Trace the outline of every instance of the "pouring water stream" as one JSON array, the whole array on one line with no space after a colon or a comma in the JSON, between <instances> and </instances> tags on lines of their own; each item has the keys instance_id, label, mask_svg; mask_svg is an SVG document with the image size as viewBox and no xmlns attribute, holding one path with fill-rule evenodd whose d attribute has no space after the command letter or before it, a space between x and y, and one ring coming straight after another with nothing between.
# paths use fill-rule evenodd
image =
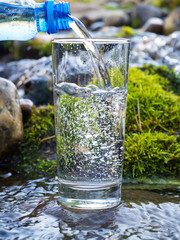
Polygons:
<instances>
[{"instance_id":1,"label":"pouring water stream","mask_svg":"<svg viewBox=\"0 0 180 240\"><path fill-rule=\"evenodd\" d=\"M70 16L70 18L74 21L70 21L69 24L70 26L73 30L80 38L84 39L84 45L87 50L91 60L97 77L101 88L103 88L103 86L104 84L105 88L111 87L111 82L109 74L107 69L106 68L102 58L98 50L96 45L90 40L92 37L82 22L78 19L74 17ZM102 83L103 81L103 85Z\"/></svg>"}]
</instances>

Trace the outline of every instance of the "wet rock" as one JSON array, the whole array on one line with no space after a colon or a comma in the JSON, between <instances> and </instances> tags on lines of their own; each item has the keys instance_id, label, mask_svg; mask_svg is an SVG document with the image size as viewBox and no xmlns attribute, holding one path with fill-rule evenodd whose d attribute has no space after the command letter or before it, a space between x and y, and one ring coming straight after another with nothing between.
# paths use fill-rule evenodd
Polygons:
<instances>
[{"instance_id":1,"label":"wet rock","mask_svg":"<svg viewBox=\"0 0 180 240\"><path fill-rule=\"evenodd\" d=\"M174 72L175 70L176 75L180 77L180 65L179 64L174 67Z\"/></svg>"},{"instance_id":2,"label":"wet rock","mask_svg":"<svg viewBox=\"0 0 180 240\"><path fill-rule=\"evenodd\" d=\"M23 124L25 124L29 119L32 115L33 113L33 109L34 105L32 101L29 99L25 99L21 98L20 101L20 105L22 113L23 119Z\"/></svg>"},{"instance_id":3,"label":"wet rock","mask_svg":"<svg viewBox=\"0 0 180 240\"><path fill-rule=\"evenodd\" d=\"M135 27L140 27L144 25L150 18L160 18L164 17L164 11L159 8L156 7L151 5L143 4L137 4L132 14L132 26Z\"/></svg>"},{"instance_id":4,"label":"wet rock","mask_svg":"<svg viewBox=\"0 0 180 240\"><path fill-rule=\"evenodd\" d=\"M103 21L106 11L101 9L99 11L97 10L91 11L83 14L82 12L81 15L83 16L79 16L78 19L82 20L83 23L85 23L84 18L86 19L86 22L88 22L92 24L92 23L100 21Z\"/></svg>"},{"instance_id":5,"label":"wet rock","mask_svg":"<svg viewBox=\"0 0 180 240\"><path fill-rule=\"evenodd\" d=\"M180 50L178 49L178 45L180 36L180 32L176 32L168 36L166 36L158 35L154 33L147 32L131 38L131 55L130 59L131 63L131 66L142 66L145 64L152 64L156 66L165 65L170 68L174 67L174 68L178 70L178 66L180 61Z\"/></svg>"},{"instance_id":6,"label":"wet rock","mask_svg":"<svg viewBox=\"0 0 180 240\"><path fill-rule=\"evenodd\" d=\"M49 78L47 75L43 74L41 75L37 74L35 75L34 75L24 82L25 93L24 97L30 99L36 106L39 105L47 105L48 103L52 104L53 103L52 90L52 79L49 75Z\"/></svg>"},{"instance_id":7,"label":"wet rock","mask_svg":"<svg viewBox=\"0 0 180 240\"><path fill-rule=\"evenodd\" d=\"M180 7L179 7L175 9L166 19L164 23L164 33L167 35L175 31L180 31Z\"/></svg>"},{"instance_id":8,"label":"wet rock","mask_svg":"<svg viewBox=\"0 0 180 240\"><path fill-rule=\"evenodd\" d=\"M87 14L85 13L89 14L87 13L98 10L99 11L101 9L96 2L89 3L89 4L77 2L72 2L70 8L71 6L71 12L72 16L81 17L81 16Z\"/></svg>"},{"instance_id":9,"label":"wet rock","mask_svg":"<svg viewBox=\"0 0 180 240\"><path fill-rule=\"evenodd\" d=\"M0 64L0 74L1 76L5 76L10 80L15 83L18 89L18 93L21 98L27 98L31 99L34 103L36 105L51 103L52 103L52 61L51 56L49 57L44 57L37 60L23 59L24 60L14 61L7 64Z\"/></svg>"},{"instance_id":10,"label":"wet rock","mask_svg":"<svg viewBox=\"0 0 180 240\"><path fill-rule=\"evenodd\" d=\"M0 76L6 78L11 81L18 85L18 86L22 84L25 79L27 79L36 74L44 75L52 75L52 70L51 65L52 60L51 56L47 57L43 57L37 60L33 59L24 59L17 61L13 61L6 64L2 63L0 63Z\"/></svg>"},{"instance_id":11,"label":"wet rock","mask_svg":"<svg viewBox=\"0 0 180 240\"><path fill-rule=\"evenodd\" d=\"M177 59L175 59L169 56L165 56L163 60L163 64L164 63L170 67L171 68L179 65L179 60Z\"/></svg>"},{"instance_id":12,"label":"wet rock","mask_svg":"<svg viewBox=\"0 0 180 240\"><path fill-rule=\"evenodd\" d=\"M71 14L81 20L85 25L87 27L91 26L93 23L98 22L104 21L105 25L110 26L119 26L126 25L130 23L130 19L129 15L125 12L121 10L107 10L103 8L99 2L95 2L90 4L74 3L71 4ZM120 4L116 3L116 6Z\"/></svg>"},{"instance_id":13,"label":"wet rock","mask_svg":"<svg viewBox=\"0 0 180 240\"><path fill-rule=\"evenodd\" d=\"M15 83L19 80L19 78L25 74L26 69L31 69L36 64L37 60L26 59L22 59L24 60L14 61L10 62L6 64L0 64L0 76L4 78L6 78L10 80Z\"/></svg>"},{"instance_id":14,"label":"wet rock","mask_svg":"<svg viewBox=\"0 0 180 240\"><path fill-rule=\"evenodd\" d=\"M130 66L133 67L137 67L145 65L143 64L149 65L151 64L155 66L159 66L159 63L151 58L147 53L141 52L137 52L133 51L132 53L131 51L130 60Z\"/></svg>"},{"instance_id":15,"label":"wet rock","mask_svg":"<svg viewBox=\"0 0 180 240\"><path fill-rule=\"evenodd\" d=\"M23 128L22 115L20 106L19 99L15 85L10 81L6 79L2 78L0 78L0 137L0 156L2 156L2 154L10 153L10 152L14 146L18 145L18 143L22 141L23 135Z\"/></svg>"},{"instance_id":16,"label":"wet rock","mask_svg":"<svg viewBox=\"0 0 180 240\"><path fill-rule=\"evenodd\" d=\"M151 18L143 25L142 30L142 31L147 32L152 32L158 34L163 34L163 25L164 23L162 19L158 18Z\"/></svg>"},{"instance_id":17,"label":"wet rock","mask_svg":"<svg viewBox=\"0 0 180 240\"><path fill-rule=\"evenodd\" d=\"M130 24L130 20L129 16L123 11L120 10L116 11L111 11L107 12L107 13L104 19L104 22L106 26L121 26Z\"/></svg>"},{"instance_id":18,"label":"wet rock","mask_svg":"<svg viewBox=\"0 0 180 240\"><path fill-rule=\"evenodd\" d=\"M174 51L176 50L180 50L180 31L176 31L174 32L168 36L168 39L167 44L172 47L173 47Z\"/></svg>"}]
</instances>

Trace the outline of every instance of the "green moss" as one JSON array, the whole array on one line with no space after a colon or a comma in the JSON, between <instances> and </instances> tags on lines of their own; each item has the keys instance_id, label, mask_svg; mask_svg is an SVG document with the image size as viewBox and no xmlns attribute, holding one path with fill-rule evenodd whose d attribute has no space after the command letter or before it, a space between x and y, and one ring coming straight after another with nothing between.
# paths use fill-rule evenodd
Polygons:
<instances>
[{"instance_id":1,"label":"green moss","mask_svg":"<svg viewBox=\"0 0 180 240\"><path fill-rule=\"evenodd\" d=\"M118 37L128 38L133 36L137 34L137 33L134 29L129 26L123 26L120 30L114 37L115 37L119 38Z\"/></svg>"},{"instance_id":2,"label":"green moss","mask_svg":"<svg viewBox=\"0 0 180 240\"><path fill-rule=\"evenodd\" d=\"M124 174L125 178L130 177L138 177L143 181L144 177L147 178L156 176L161 177L171 177L175 176L178 177L180 170L180 138L171 134L174 132L178 132L180 128L180 97L171 92L170 90L178 91L173 87L178 85L179 79L172 70L162 67L145 66L140 69L136 68L130 69L129 74L129 85L128 90L127 111L125 145Z\"/></svg>"},{"instance_id":3,"label":"green moss","mask_svg":"<svg viewBox=\"0 0 180 240\"><path fill-rule=\"evenodd\" d=\"M1 56L12 53L13 51L13 41L0 41L0 56Z\"/></svg>"},{"instance_id":4,"label":"green moss","mask_svg":"<svg viewBox=\"0 0 180 240\"><path fill-rule=\"evenodd\" d=\"M149 130L153 131L155 130L169 132L177 131L180 127L180 97L175 94L174 93L179 93L178 88L179 88L180 78L175 75L174 71L166 68L167 67L161 67L145 66L141 68L133 68L129 70L129 84L128 88L127 109L126 130L129 134L135 132L149 131ZM123 69L111 69L109 74L111 81L112 87L120 86L122 89L125 88L124 82ZM91 84L100 85L96 77L95 76ZM172 94L172 89L174 92Z\"/></svg>"},{"instance_id":5,"label":"green moss","mask_svg":"<svg viewBox=\"0 0 180 240\"><path fill-rule=\"evenodd\" d=\"M145 71L150 74L148 75L153 75L157 74L161 76L162 77L164 77L160 79L163 80L160 82L162 87L167 91L173 91L176 95L180 95L180 76L176 76L178 75L174 72L174 69L170 69L165 66L161 66L157 67L152 65L145 65L139 69L143 70L141 71Z\"/></svg>"},{"instance_id":6,"label":"green moss","mask_svg":"<svg viewBox=\"0 0 180 240\"><path fill-rule=\"evenodd\" d=\"M49 56L51 53L51 42L46 42L36 38L33 39L28 41L22 42L14 42L14 46L13 53L14 59L19 60L19 59L28 58L38 58L42 56Z\"/></svg>"},{"instance_id":7,"label":"green moss","mask_svg":"<svg viewBox=\"0 0 180 240\"><path fill-rule=\"evenodd\" d=\"M125 147L124 174L125 177L138 177L142 178L147 177L160 176L171 177L179 175L180 161L180 138L178 134L180 127L180 97L170 91L174 85L174 81L179 79L174 74L174 72L163 67L159 68L145 66L141 69L135 68L129 70L129 81L127 107ZM47 139L54 134L54 110L52 106L47 106L46 108L34 109L34 113L32 117L25 126L24 135L24 142L12 160L16 164L18 161L18 169L22 172L46 175L56 175L56 149L55 138ZM68 100L67 95L62 103L68 105L70 113L71 111L70 119L66 119L64 123L63 114L60 120L62 124L61 129L65 123L72 131L71 120L75 115L74 108L78 103L76 98L73 103ZM120 78L118 72L112 71L110 74L113 86L119 85ZM74 135L70 134L78 142L78 132L74 131ZM75 110L82 112L85 105L77 105L81 108ZM61 149L62 139L60 139L59 154L62 154ZM45 142L41 140L47 138ZM75 140L71 139L70 143Z\"/></svg>"},{"instance_id":8,"label":"green moss","mask_svg":"<svg viewBox=\"0 0 180 240\"><path fill-rule=\"evenodd\" d=\"M106 4L101 4L102 7L106 10L110 10L110 11L119 9L126 10L127 8L128 7L116 6L109 6Z\"/></svg>"},{"instance_id":9,"label":"green moss","mask_svg":"<svg viewBox=\"0 0 180 240\"><path fill-rule=\"evenodd\" d=\"M170 0L172 1L166 0L153 0L152 3L152 5L156 6L156 7L169 9L171 10L176 8L180 6L180 0Z\"/></svg>"},{"instance_id":10,"label":"green moss","mask_svg":"<svg viewBox=\"0 0 180 240\"><path fill-rule=\"evenodd\" d=\"M54 137L50 138L49 137L54 135L54 108L50 105L46 107L42 107L39 109L34 109L33 115L28 122L24 125L24 140L21 146L15 154L12 159L12 163L18 163L18 170L24 174L30 176L41 175L44 171L48 175L54 175L56 172L56 145ZM46 142L42 140L47 138ZM17 166L14 167L17 169Z\"/></svg>"},{"instance_id":11,"label":"green moss","mask_svg":"<svg viewBox=\"0 0 180 240\"><path fill-rule=\"evenodd\" d=\"M44 56L50 56L51 54L51 42L46 42L40 39L36 38L33 39L28 41L6 41L0 42L0 55L10 54L15 60L17 60L27 58L31 58L35 59Z\"/></svg>"},{"instance_id":12,"label":"green moss","mask_svg":"<svg viewBox=\"0 0 180 240\"><path fill-rule=\"evenodd\" d=\"M139 177L143 176L150 177L154 175L159 176L178 176L180 172L180 142L178 138L174 136L170 136L163 133L156 132L152 133L148 132L149 133L138 134L134 134L131 136L126 135L125 148L126 148L123 166L124 166L124 177L128 176Z\"/></svg>"},{"instance_id":13,"label":"green moss","mask_svg":"<svg viewBox=\"0 0 180 240\"><path fill-rule=\"evenodd\" d=\"M145 131L146 132L150 130L153 131L155 130L169 132L178 131L180 122L180 97L176 95L171 92L168 92L164 89L166 84L169 86L169 82L168 79L164 78L157 74L153 74L149 75L146 71L144 72L139 69L134 68L129 70L129 82L127 104L127 121L126 128L128 133ZM141 130L140 124L143 128Z\"/></svg>"},{"instance_id":14,"label":"green moss","mask_svg":"<svg viewBox=\"0 0 180 240\"><path fill-rule=\"evenodd\" d=\"M141 27L141 20L137 17L133 17L132 20L131 25L133 28L137 28Z\"/></svg>"}]
</instances>

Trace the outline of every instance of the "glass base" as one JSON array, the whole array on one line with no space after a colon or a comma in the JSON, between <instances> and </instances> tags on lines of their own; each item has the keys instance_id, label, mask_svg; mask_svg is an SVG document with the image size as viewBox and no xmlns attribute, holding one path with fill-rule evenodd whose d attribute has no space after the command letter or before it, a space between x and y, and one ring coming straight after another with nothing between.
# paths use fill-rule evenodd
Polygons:
<instances>
[{"instance_id":1,"label":"glass base","mask_svg":"<svg viewBox=\"0 0 180 240\"><path fill-rule=\"evenodd\" d=\"M59 197L59 201L63 206L74 209L93 210L98 210L111 208L116 206L120 204L121 198L121 183L117 182L119 183L109 185L105 185L98 187L97 186L97 185L93 187L92 185L84 186L79 187L74 185L72 186L69 184L59 183L59 191L60 195Z\"/></svg>"}]
</instances>

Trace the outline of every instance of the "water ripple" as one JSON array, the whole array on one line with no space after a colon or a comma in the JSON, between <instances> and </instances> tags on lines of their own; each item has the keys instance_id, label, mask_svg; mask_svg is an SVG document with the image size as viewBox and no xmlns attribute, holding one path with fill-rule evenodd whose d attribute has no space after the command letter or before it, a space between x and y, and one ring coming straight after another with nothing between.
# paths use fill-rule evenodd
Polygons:
<instances>
[{"instance_id":1,"label":"water ripple","mask_svg":"<svg viewBox=\"0 0 180 240\"><path fill-rule=\"evenodd\" d=\"M0 240L25 240L34 240L38 239L47 240L71 239L75 240L90 239L95 239L99 240L104 239L116 240L120 239L137 240L167 239L180 240L180 189L177 187L160 190L159 188L153 190L131 189L125 185L122 192L123 198L121 205L116 208L102 211L86 212L68 210L58 204L58 190L56 181L52 179L49 180L45 179L29 180L23 184L20 182L14 182L12 178L12 182L8 182L1 184L0 201Z\"/></svg>"}]
</instances>

